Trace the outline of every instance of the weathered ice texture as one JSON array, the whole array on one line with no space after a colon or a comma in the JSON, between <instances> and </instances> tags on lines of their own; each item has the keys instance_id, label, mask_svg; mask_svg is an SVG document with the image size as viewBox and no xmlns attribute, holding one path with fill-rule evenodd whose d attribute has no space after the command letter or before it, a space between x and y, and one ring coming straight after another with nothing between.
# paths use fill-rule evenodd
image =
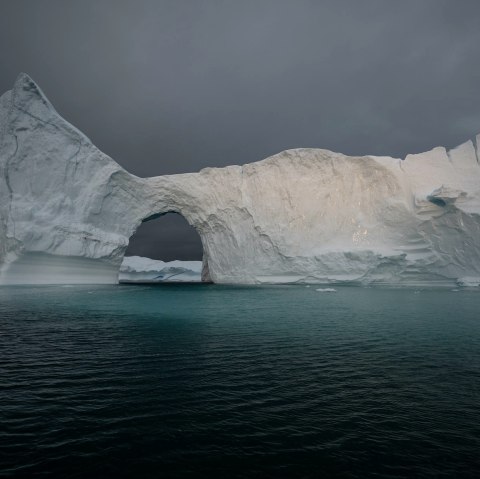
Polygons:
<instances>
[{"instance_id":1,"label":"weathered ice texture","mask_svg":"<svg viewBox=\"0 0 480 479\"><path fill-rule=\"evenodd\" d=\"M223 168L208 168L196 173L142 179L128 173L109 157L101 152L79 131L59 116L34 82L22 73L11 90L0 98L0 282L6 284L29 283L113 283L118 281L118 271L130 237L142 221L169 212L179 212L199 232L204 248L204 278L221 283L267 283L274 282L428 284L474 284L480 280L480 173L478 143L469 141L449 151L441 147L400 160L388 157L351 157L321 149L299 149L285 151L257 163Z\"/></svg>"}]
</instances>

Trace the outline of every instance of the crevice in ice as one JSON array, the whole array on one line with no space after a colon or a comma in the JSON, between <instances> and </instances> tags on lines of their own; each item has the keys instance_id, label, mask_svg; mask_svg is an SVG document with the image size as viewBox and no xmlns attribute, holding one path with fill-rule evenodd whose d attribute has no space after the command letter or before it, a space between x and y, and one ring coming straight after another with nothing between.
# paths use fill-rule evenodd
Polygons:
<instances>
[{"instance_id":1,"label":"crevice in ice","mask_svg":"<svg viewBox=\"0 0 480 479\"><path fill-rule=\"evenodd\" d=\"M447 204L443 199L432 196L429 196L427 197L428 201L429 201L434 204L441 207L445 207Z\"/></svg>"},{"instance_id":2,"label":"crevice in ice","mask_svg":"<svg viewBox=\"0 0 480 479\"><path fill-rule=\"evenodd\" d=\"M6 160L5 169L5 182L8 190L9 196L9 209L8 207L9 218L11 219L13 228L13 236L15 237L16 228L14 216L11 213L13 202L13 190L11 186L9 171L9 161L15 157L18 151L19 147L18 139L16 134L12 132L12 135L15 140L15 150L11 156Z\"/></svg>"},{"instance_id":3,"label":"crevice in ice","mask_svg":"<svg viewBox=\"0 0 480 479\"><path fill-rule=\"evenodd\" d=\"M17 106L17 110L25 114L33 119L38 121L43 124L49 125L53 127L57 130L61 130L59 126L53 122L48 121L39 117L24 109Z\"/></svg>"},{"instance_id":4,"label":"crevice in ice","mask_svg":"<svg viewBox=\"0 0 480 479\"><path fill-rule=\"evenodd\" d=\"M453 161L451 155L451 150L449 150L445 148L445 151L448 159L451 165L452 163L453 165Z\"/></svg>"},{"instance_id":5,"label":"crevice in ice","mask_svg":"<svg viewBox=\"0 0 480 479\"><path fill-rule=\"evenodd\" d=\"M474 148L474 150L476 155L477 163L479 163L480 165L480 159L479 144L478 140L480 135L475 136L472 141Z\"/></svg>"}]
</instances>

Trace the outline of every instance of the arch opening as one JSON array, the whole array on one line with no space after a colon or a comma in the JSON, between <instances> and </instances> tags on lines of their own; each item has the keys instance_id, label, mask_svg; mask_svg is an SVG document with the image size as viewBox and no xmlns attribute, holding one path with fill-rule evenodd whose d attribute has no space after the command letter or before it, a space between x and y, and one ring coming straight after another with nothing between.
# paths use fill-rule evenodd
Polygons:
<instances>
[{"instance_id":1,"label":"arch opening","mask_svg":"<svg viewBox=\"0 0 480 479\"><path fill-rule=\"evenodd\" d=\"M188 223L184 216L176 212L169 212L152 215L144 219L135 232L130 238L120 270L119 283L149 283L182 282L209 282L208 273L208 268L204 259L204 252L201 238L195 228Z\"/></svg>"}]
</instances>

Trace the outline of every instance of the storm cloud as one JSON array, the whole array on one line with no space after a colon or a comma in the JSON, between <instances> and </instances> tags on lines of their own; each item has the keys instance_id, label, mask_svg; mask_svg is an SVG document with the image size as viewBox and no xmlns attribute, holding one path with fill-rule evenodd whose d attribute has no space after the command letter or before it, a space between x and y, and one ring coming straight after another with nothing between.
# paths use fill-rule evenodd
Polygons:
<instances>
[{"instance_id":1,"label":"storm cloud","mask_svg":"<svg viewBox=\"0 0 480 479\"><path fill-rule=\"evenodd\" d=\"M77 2L61 0L0 0L0 92L10 89L18 73L24 70L36 80L61 114L90 137L93 142L133 174L147 176L197 171L204 167L249 163L292 147L319 147L354 155L370 154L403 157L408 153L424 151L438 145L455 146L480 132L480 2L473 0L342 0L312 1L252 0L232 1L84 0ZM198 248L186 239L182 250L178 245L186 231L172 227L176 255L187 257ZM159 258L153 251L159 244L144 238L142 249Z\"/></svg>"}]
</instances>

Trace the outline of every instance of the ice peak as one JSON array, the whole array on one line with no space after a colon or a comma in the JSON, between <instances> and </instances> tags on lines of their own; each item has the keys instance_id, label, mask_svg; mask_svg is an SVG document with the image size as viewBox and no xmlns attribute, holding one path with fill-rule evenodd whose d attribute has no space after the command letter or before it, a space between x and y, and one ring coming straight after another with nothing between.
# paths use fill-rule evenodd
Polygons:
<instances>
[{"instance_id":1,"label":"ice peak","mask_svg":"<svg viewBox=\"0 0 480 479\"><path fill-rule=\"evenodd\" d=\"M51 110L55 111L55 109L41 89L33 79L27 74L22 72L18 76L14 84L13 90L14 94L14 100L16 104L22 107L38 103L40 103L45 107Z\"/></svg>"}]
</instances>

